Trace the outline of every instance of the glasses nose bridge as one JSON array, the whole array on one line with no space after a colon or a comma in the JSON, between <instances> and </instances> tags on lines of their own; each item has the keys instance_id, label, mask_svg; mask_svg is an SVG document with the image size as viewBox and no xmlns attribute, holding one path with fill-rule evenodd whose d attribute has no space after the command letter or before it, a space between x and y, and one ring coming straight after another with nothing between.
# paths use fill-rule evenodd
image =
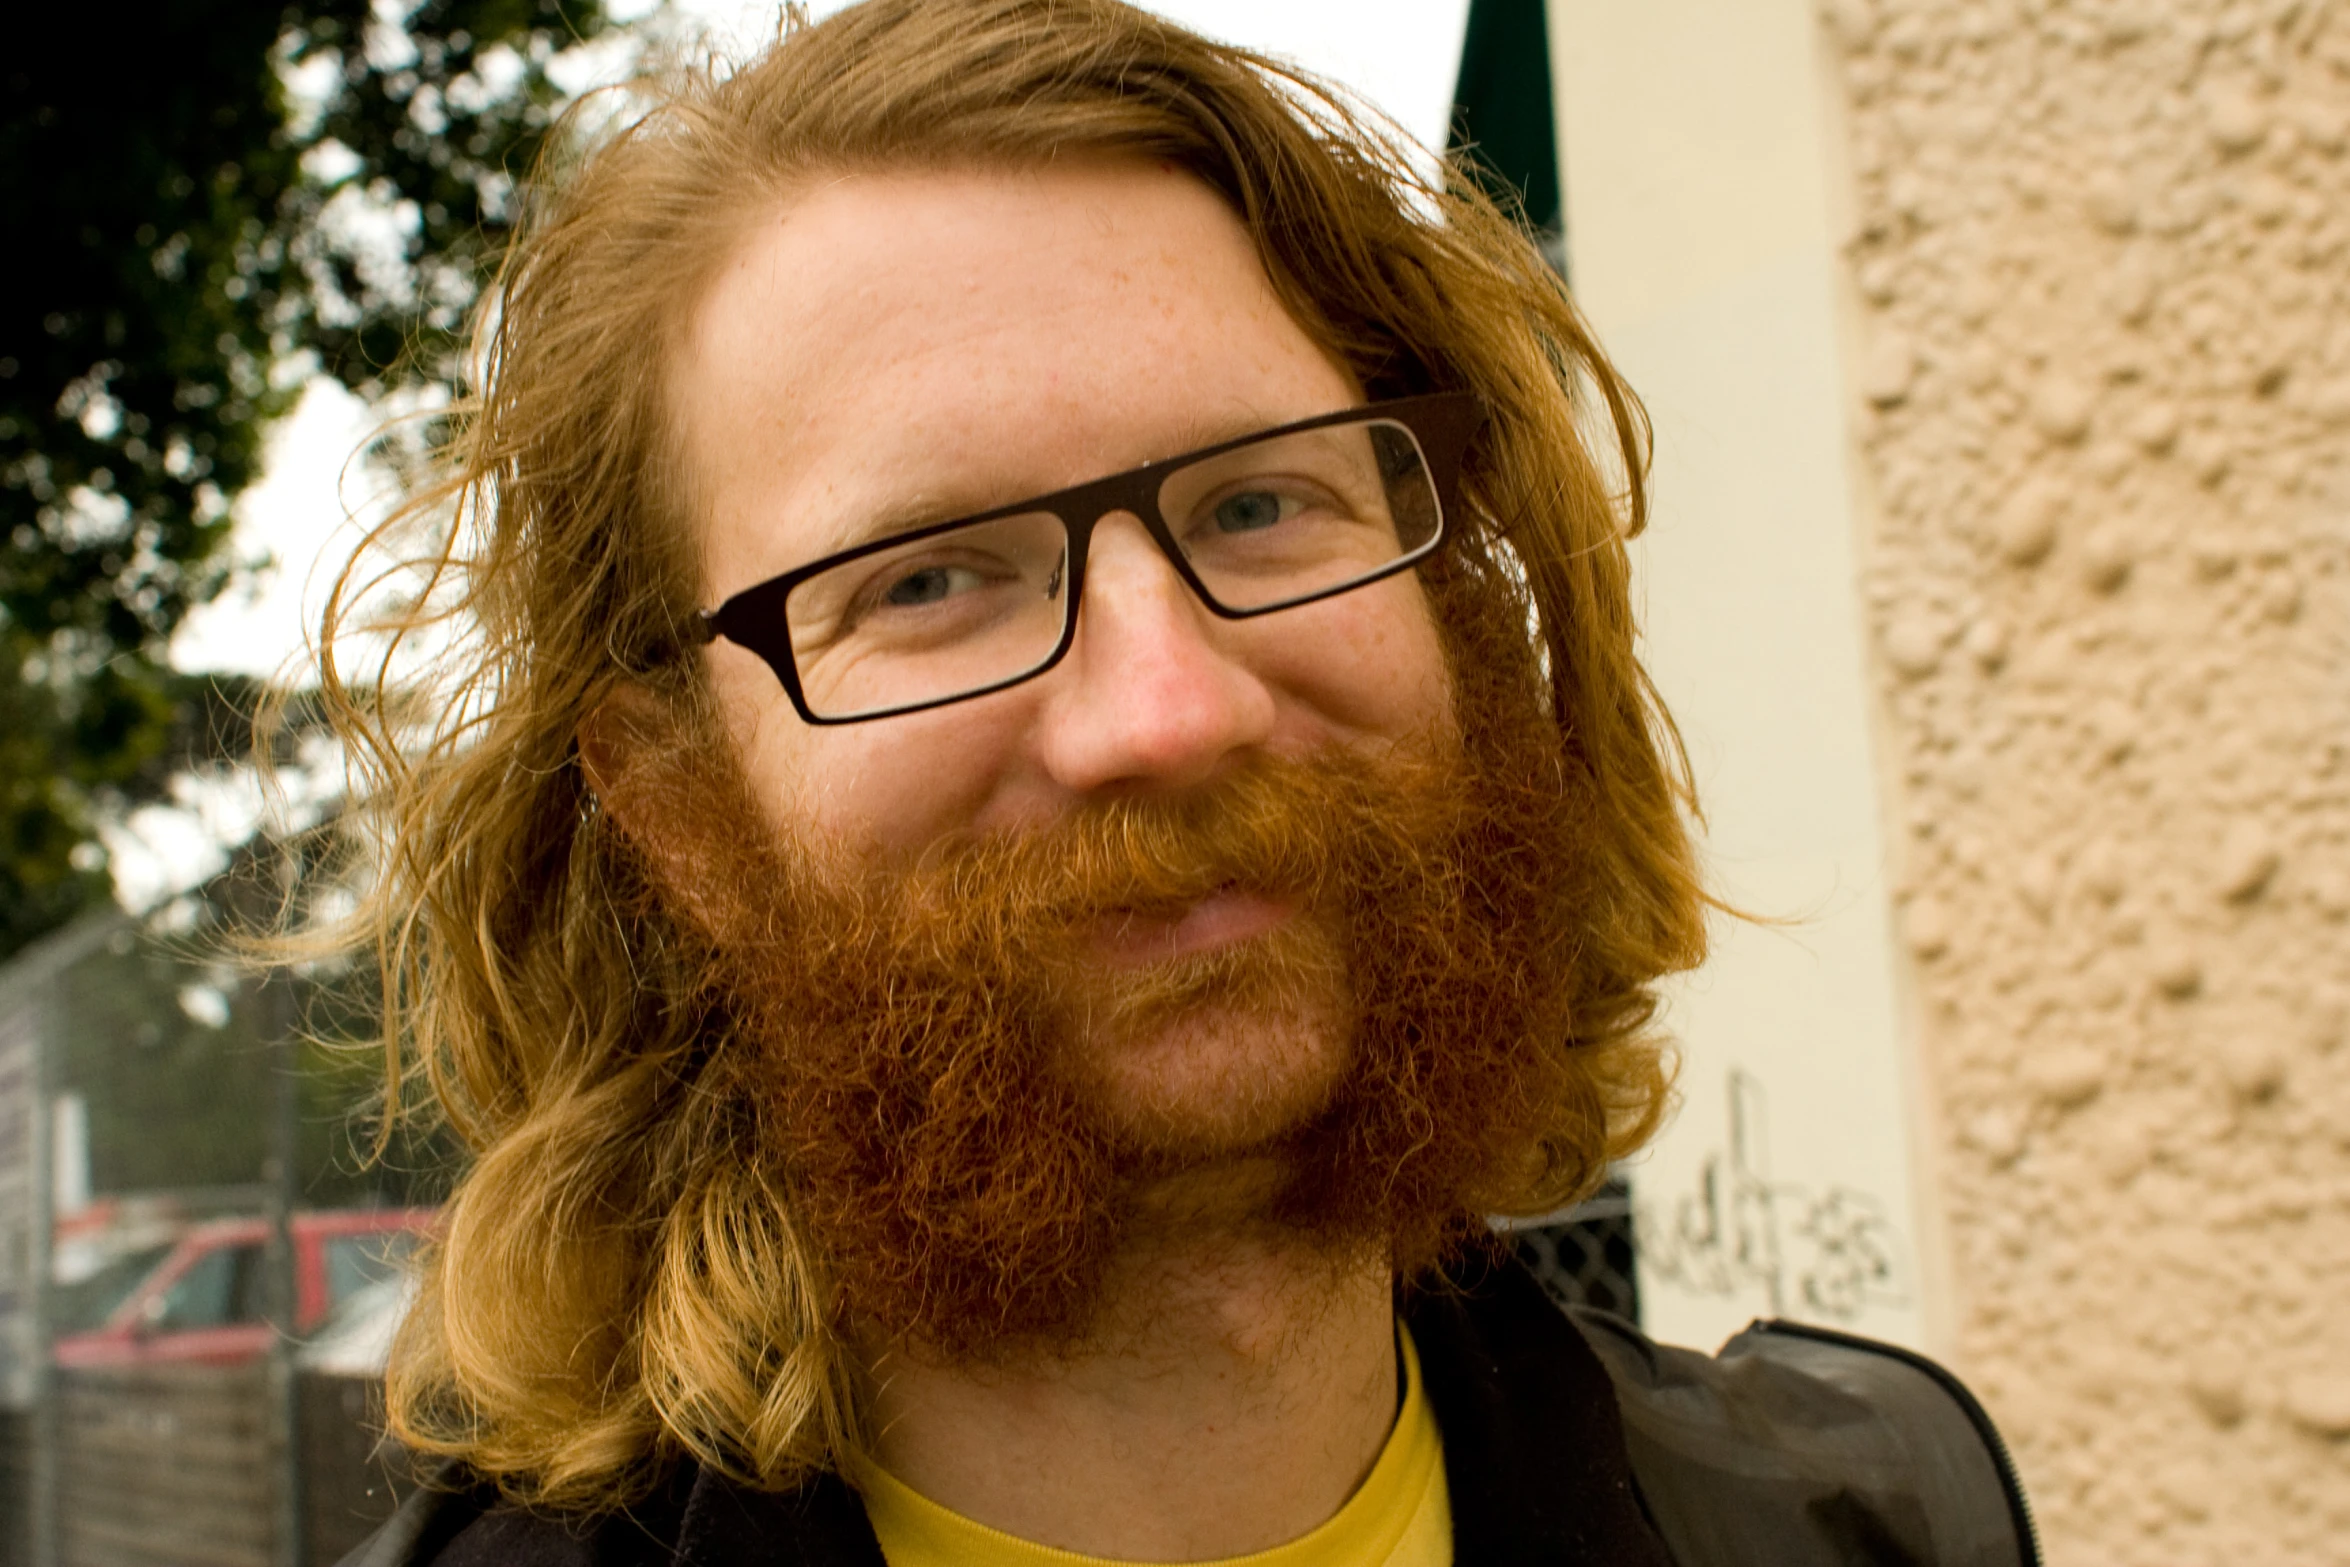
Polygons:
<instances>
[{"instance_id":1,"label":"glasses nose bridge","mask_svg":"<svg viewBox=\"0 0 2350 1567\"><path fill-rule=\"evenodd\" d=\"M1160 509L1159 492L1173 464L1151 464L1087 484L1063 496L1062 519L1071 536L1072 575L1078 586L1084 584L1094 533L1103 521L1120 514L1132 516L1191 596L1212 612L1218 608L1191 568ZM1072 621L1083 610L1077 596L1069 604Z\"/></svg>"}]
</instances>

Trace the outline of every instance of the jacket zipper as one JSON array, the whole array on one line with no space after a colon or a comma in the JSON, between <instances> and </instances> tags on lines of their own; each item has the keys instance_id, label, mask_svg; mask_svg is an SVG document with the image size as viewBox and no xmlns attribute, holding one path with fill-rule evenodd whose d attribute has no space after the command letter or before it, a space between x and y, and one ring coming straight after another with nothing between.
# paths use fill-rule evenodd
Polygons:
<instances>
[{"instance_id":1,"label":"jacket zipper","mask_svg":"<svg viewBox=\"0 0 2350 1567\"><path fill-rule=\"evenodd\" d=\"M1936 1361L1901 1346L1855 1336L1829 1329L1780 1319L1766 1319L1753 1324L1756 1331L1813 1340L1887 1355L1924 1373L1948 1393L1968 1417L1991 1454L2005 1490L2011 1515L2027 1553L2023 1567L2042 1567L2043 1560L2035 1520L2012 1456L1988 1413L1963 1382Z\"/></svg>"}]
</instances>

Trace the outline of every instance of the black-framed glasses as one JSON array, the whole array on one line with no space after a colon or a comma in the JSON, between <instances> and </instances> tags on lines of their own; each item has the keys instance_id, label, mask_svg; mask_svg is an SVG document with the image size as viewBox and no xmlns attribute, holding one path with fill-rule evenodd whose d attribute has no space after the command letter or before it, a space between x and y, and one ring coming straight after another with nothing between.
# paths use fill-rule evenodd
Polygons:
<instances>
[{"instance_id":1,"label":"black-framed glasses","mask_svg":"<svg viewBox=\"0 0 2350 1567\"><path fill-rule=\"evenodd\" d=\"M1054 668L1072 645L1093 529L1104 515L1135 515L1193 594L1222 619L1245 619L1326 599L1409 569L1442 543L1464 451L1486 415L1476 394L1457 391L1392 400L1288 424L967 517L927 525L845 549L747 588L697 617L696 644L724 637L768 662L802 717L812 724L842 724L910 713L1004 689Z\"/></svg>"}]
</instances>

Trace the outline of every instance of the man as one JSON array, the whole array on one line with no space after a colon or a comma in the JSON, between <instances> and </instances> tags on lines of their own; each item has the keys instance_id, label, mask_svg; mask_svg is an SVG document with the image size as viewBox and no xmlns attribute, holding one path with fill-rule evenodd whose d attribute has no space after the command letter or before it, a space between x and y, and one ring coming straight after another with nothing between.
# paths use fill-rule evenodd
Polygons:
<instances>
[{"instance_id":1,"label":"man","mask_svg":"<svg viewBox=\"0 0 2350 1567\"><path fill-rule=\"evenodd\" d=\"M1957 1539L1903 1468L1807 1491L1826 1441L1783 1463L1705 1379L1623 1329L1570 1321L1486 1244L1488 1215L1553 1210L1650 1134L1667 1094L1648 987L1704 949L1685 772L1633 650L1624 538L1641 523L1641 417L1534 249L1486 204L1424 183L1408 155L1311 82L1107 0L874 0L789 36L741 72L677 84L637 123L544 177L497 294L451 480L411 508L465 624L428 703L329 689L375 778L381 870L352 931L386 957L391 1036L476 1152L390 1378L395 1430L448 1464L370 1549L378 1562L1672 1562L1823 1540L1872 1561ZM1841 1426L1930 1455L1927 1424L1781 1368L1754 1411L1794 1386ZM1736 1428L1766 1467L1723 1483L1671 1433ZM403 631L451 612L431 591L383 611ZM1670 1383L1680 1426L1648 1424L1640 1388ZM1993 1461L1969 1428L1962 1442L2004 1509Z\"/></svg>"}]
</instances>

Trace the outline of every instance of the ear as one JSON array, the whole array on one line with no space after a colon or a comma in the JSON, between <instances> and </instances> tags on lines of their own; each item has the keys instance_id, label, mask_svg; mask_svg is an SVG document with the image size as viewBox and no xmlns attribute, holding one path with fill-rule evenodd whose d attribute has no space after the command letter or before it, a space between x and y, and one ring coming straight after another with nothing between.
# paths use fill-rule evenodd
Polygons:
<instances>
[{"instance_id":1,"label":"ear","mask_svg":"<svg viewBox=\"0 0 2350 1567\"><path fill-rule=\"evenodd\" d=\"M575 737L583 772L600 808L649 871L668 903L707 929L714 929L723 911L711 905L713 866L724 863L723 828L715 821L708 773L724 764L720 757L700 757L671 701L641 684L623 679L580 722Z\"/></svg>"},{"instance_id":2,"label":"ear","mask_svg":"<svg viewBox=\"0 0 2350 1567\"><path fill-rule=\"evenodd\" d=\"M575 738L586 780L604 809L618 820L633 781L632 769L658 748L662 738L674 738L676 723L665 710L659 697L636 681L623 679L580 721Z\"/></svg>"}]
</instances>

